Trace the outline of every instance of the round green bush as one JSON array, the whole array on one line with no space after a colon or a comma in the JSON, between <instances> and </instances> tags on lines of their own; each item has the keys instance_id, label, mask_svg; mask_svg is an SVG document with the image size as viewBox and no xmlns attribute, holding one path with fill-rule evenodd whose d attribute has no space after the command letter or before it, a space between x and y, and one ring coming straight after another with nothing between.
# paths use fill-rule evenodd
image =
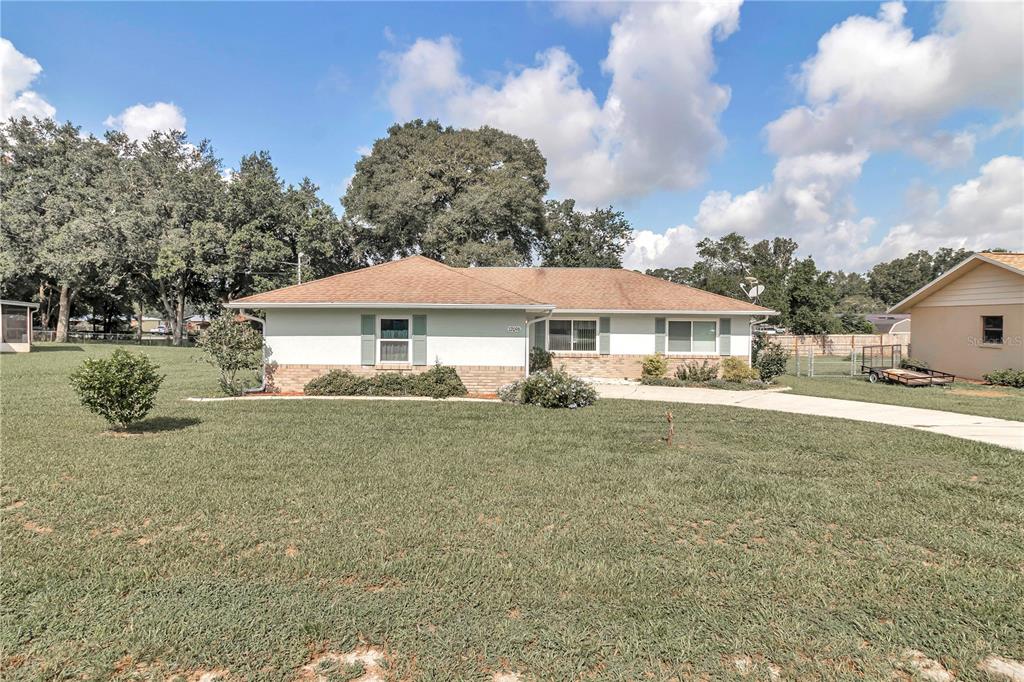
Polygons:
<instances>
[{"instance_id":1,"label":"round green bush","mask_svg":"<svg viewBox=\"0 0 1024 682\"><path fill-rule=\"evenodd\" d=\"M436 364L432 368L415 376L413 389L416 395L426 396L438 399L467 395L467 390L465 386L454 367Z\"/></svg>"},{"instance_id":2,"label":"round green bush","mask_svg":"<svg viewBox=\"0 0 1024 682\"><path fill-rule=\"evenodd\" d=\"M304 387L304 394L315 396L341 396L368 395L370 391L370 379L357 376L347 370L333 370L310 381Z\"/></svg>"},{"instance_id":3,"label":"round green bush","mask_svg":"<svg viewBox=\"0 0 1024 682\"><path fill-rule=\"evenodd\" d=\"M770 384L775 378L785 373L789 356L787 352L778 342L768 341L762 345L753 366L758 370L761 380Z\"/></svg>"},{"instance_id":4,"label":"round green bush","mask_svg":"<svg viewBox=\"0 0 1024 682\"><path fill-rule=\"evenodd\" d=\"M664 376L668 369L668 362L665 356L661 353L657 353L644 357L642 364L642 376L656 378Z\"/></svg>"},{"instance_id":5,"label":"round green bush","mask_svg":"<svg viewBox=\"0 0 1024 682\"><path fill-rule=\"evenodd\" d=\"M70 375L70 383L84 406L92 412L102 417L113 426L123 429L144 418L153 407L157 393L164 377L157 373L158 367L143 353L134 354L122 349L116 349L109 358L88 359Z\"/></svg>"},{"instance_id":6,"label":"round green bush","mask_svg":"<svg viewBox=\"0 0 1024 682\"><path fill-rule=\"evenodd\" d=\"M598 397L595 387L580 379L572 376L563 370L547 370L535 373L524 379L499 388L499 398L506 402L536 405L547 408L567 408L572 409L589 406L595 403Z\"/></svg>"}]
</instances>

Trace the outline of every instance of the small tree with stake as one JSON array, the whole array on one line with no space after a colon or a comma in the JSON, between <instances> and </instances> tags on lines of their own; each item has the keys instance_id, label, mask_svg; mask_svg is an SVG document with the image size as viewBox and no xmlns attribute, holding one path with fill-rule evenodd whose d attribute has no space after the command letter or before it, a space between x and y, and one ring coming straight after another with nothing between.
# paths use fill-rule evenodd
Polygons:
<instances>
[{"instance_id":1,"label":"small tree with stake","mask_svg":"<svg viewBox=\"0 0 1024 682\"><path fill-rule=\"evenodd\" d=\"M239 372L258 371L263 361L263 340L262 335L245 322L238 321L228 316L224 316L213 321L201 336L198 344L205 354L208 362L218 368L220 374L219 379L222 390L229 395L239 395L244 391L246 382L239 377Z\"/></svg>"},{"instance_id":2,"label":"small tree with stake","mask_svg":"<svg viewBox=\"0 0 1024 682\"><path fill-rule=\"evenodd\" d=\"M158 367L143 353L134 354L122 349L116 349L110 358L87 359L70 377L70 383L77 393L83 405L115 427L125 429L145 417L152 408L164 376L157 373Z\"/></svg>"}]
</instances>

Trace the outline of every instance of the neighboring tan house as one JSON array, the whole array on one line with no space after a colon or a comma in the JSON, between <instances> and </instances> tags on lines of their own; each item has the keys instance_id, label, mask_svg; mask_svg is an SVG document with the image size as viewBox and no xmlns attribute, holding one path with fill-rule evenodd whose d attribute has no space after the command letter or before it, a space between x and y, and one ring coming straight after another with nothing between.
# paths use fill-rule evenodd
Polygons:
<instances>
[{"instance_id":1,"label":"neighboring tan house","mask_svg":"<svg viewBox=\"0 0 1024 682\"><path fill-rule=\"evenodd\" d=\"M0 352L6 353L13 352L27 352L31 351L32 333L32 316L34 311L38 309L40 304L20 301L6 300L0 300Z\"/></svg>"},{"instance_id":2,"label":"neighboring tan house","mask_svg":"<svg viewBox=\"0 0 1024 682\"><path fill-rule=\"evenodd\" d=\"M627 270L602 268L520 268L498 267L454 268L420 255L239 299L225 305L231 308L265 311L265 341L268 348L267 370L276 391L300 391L309 380L334 368L365 375L381 371L420 371L437 362L455 367L469 391L490 392L527 374L530 346L545 347L555 355L554 364L582 377L639 378L642 357L661 351L668 356L671 371L682 362L707 360L716 365L724 355L749 359L751 322L774 312L748 302L710 293Z\"/></svg>"},{"instance_id":3,"label":"neighboring tan house","mask_svg":"<svg viewBox=\"0 0 1024 682\"><path fill-rule=\"evenodd\" d=\"M1024 367L1024 253L994 253L987 252L973 255L890 309L889 313L911 313L913 323L912 354L915 359L926 361L931 368L952 373L962 377L978 379L992 370Z\"/></svg>"}]
</instances>

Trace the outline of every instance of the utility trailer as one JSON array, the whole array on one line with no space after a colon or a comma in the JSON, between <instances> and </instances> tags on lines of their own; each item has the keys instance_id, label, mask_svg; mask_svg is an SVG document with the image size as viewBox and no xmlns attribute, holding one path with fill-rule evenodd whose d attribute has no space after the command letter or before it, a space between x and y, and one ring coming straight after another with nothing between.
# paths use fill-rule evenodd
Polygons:
<instances>
[{"instance_id":1,"label":"utility trailer","mask_svg":"<svg viewBox=\"0 0 1024 682\"><path fill-rule=\"evenodd\" d=\"M876 346L865 346L862 351L861 374L868 374L868 379L872 384L881 381L911 386L951 385L956 377L952 374L914 365L902 365L902 348L898 345L878 345Z\"/></svg>"}]
</instances>

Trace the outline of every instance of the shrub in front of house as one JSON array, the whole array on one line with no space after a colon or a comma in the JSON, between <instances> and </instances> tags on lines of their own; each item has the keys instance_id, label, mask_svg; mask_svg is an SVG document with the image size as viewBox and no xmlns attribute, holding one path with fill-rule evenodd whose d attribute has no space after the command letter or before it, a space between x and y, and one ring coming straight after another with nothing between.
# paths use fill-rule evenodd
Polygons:
<instances>
[{"instance_id":1,"label":"shrub in front of house","mask_svg":"<svg viewBox=\"0 0 1024 682\"><path fill-rule=\"evenodd\" d=\"M368 378L355 375L347 370L334 370L315 378L304 386L304 394L315 396L348 396L369 395L370 383Z\"/></svg>"},{"instance_id":2,"label":"shrub in front of house","mask_svg":"<svg viewBox=\"0 0 1024 682\"><path fill-rule=\"evenodd\" d=\"M539 371L547 370L552 368L552 354L543 348L535 347L531 347L529 359L531 373Z\"/></svg>"},{"instance_id":3,"label":"shrub in front of house","mask_svg":"<svg viewBox=\"0 0 1024 682\"><path fill-rule=\"evenodd\" d=\"M929 364L925 361L916 359L911 357L901 358L899 366L903 369L917 369L915 368L929 369Z\"/></svg>"},{"instance_id":4,"label":"shrub in front of house","mask_svg":"<svg viewBox=\"0 0 1024 682\"><path fill-rule=\"evenodd\" d=\"M465 386L454 367L436 364L425 372L415 375L413 383L416 395L425 396L439 399L448 397L463 396L467 394L467 390Z\"/></svg>"},{"instance_id":5,"label":"shrub in front of house","mask_svg":"<svg viewBox=\"0 0 1024 682\"><path fill-rule=\"evenodd\" d=\"M788 360L788 353L778 342L769 341L761 346L753 367L758 371L760 379L766 383L771 383L778 377L785 373Z\"/></svg>"},{"instance_id":6,"label":"shrub in front of house","mask_svg":"<svg viewBox=\"0 0 1024 682\"><path fill-rule=\"evenodd\" d=\"M717 379L719 370L717 366L705 360L699 365L694 361L688 362L678 366L675 373L676 379L683 382L704 383Z\"/></svg>"},{"instance_id":7,"label":"shrub in front of house","mask_svg":"<svg viewBox=\"0 0 1024 682\"><path fill-rule=\"evenodd\" d=\"M1020 369L1001 369L983 375L984 380L991 384L1016 388L1024 388L1024 370Z\"/></svg>"},{"instance_id":8,"label":"shrub in front of house","mask_svg":"<svg viewBox=\"0 0 1024 682\"><path fill-rule=\"evenodd\" d=\"M123 429L144 418L153 407L157 393L164 377L156 372L159 368L143 353L136 354L117 348L109 358L88 359L70 375L70 382L82 404L92 412L102 417L113 426Z\"/></svg>"},{"instance_id":9,"label":"shrub in front of house","mask_svg":"<svg viewBox=\"0 0 1024 682\"><path fill-rule=\"evenodd\" d=\"M661 352L650 355L643 358L641 367L642 371L641 376L646 377L659 378L664 376L668 369L668 363L667 359Z\"/></svg>"},{"instance_id":10,"label":"shrub in front of house","mask_svg":"<svg viewBox=\"0 0 1024 682\"><path fill-rule=\"evenodd\" d=\"M390 397L397 396L407 396L416 395L415 377L413 375L394 372L383 372L375 375L369 379L370 386L369 395Z\"/></svg>"},{"instance_id":11,"label":"shrub in front of house","mask_svg":"<svg viewBox=\"0 0 1024 682\"><path fill-rule=\"evenodd\" d=\"M722 360L721 365L721 369L722 379L728 382L743 382L759 380L757 369L749 366L744 359L737 357L727 357Z\"/></svg>"},{"instance_id":12,"label":"shrub in front of house","mask_svg":"<svg viewBox=\"0 0 1024 682\"><path fill-rule=\"evenodd\" d=\"M247 323L236 320L228 316L222 316L212 322L201 334L197 344L205 354L208 363L219 369L219 382L222 389L227 395L241 395L244 391L247 383L252 383L252 372L260 369L263 362L263 336Z\"/></svg>"},{"instance_id":13,"label":"shrub in front of house","mask_svg":"<svg viewBox=\"0 0 1024 682\"><path fill-rule=\"evenodd\" d=\"M411 374L392 372L384 372L371 377L358 376L347 370L334 370L314 379L305 385L304 390L305 395L322 396L417 396L437 398L443 398L466 395L467 390L454 368L438 364L423 373Z\"/></svg>"},{"instance_id":14,"label":"shrub in front of house","mask_svg":"<svg viewBox=\"0 0 1024 682\"><path fill-rule=\"evenodd\" d=\"M560 369L558 370L546 370L532 374L526 378L501 387L498 394L501 401L523 404L529 404L547 408L568 408L572 409L589 406L595 403L598 397L596 389L590 384Z\"/></svg>"}]
</instances>

